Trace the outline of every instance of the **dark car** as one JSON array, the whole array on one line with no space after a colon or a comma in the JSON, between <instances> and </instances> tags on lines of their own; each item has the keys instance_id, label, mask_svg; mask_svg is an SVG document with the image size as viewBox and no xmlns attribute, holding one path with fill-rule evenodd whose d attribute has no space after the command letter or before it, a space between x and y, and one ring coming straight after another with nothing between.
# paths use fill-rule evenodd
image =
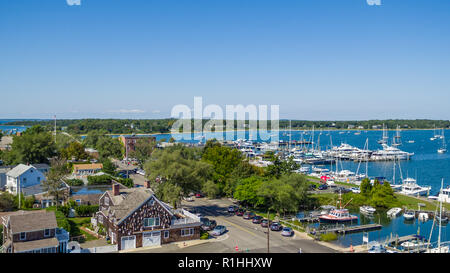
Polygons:
<instances>
[{"instance_id":1,"label":"dark car","mask_svg":"<svg viewBox=\"0 0 450 273\"><path fill-rule=\"evenodd\" d=\"M266 227L266 228L272 224L272 221L266 219L262 219L264 220L261 220L261 227Z\"/></svg>"},{"instance_id":2,"label":"dark car","mask_svg":"<svg viewBox=\"0 0 450 273\"><path fill-rule=\"evenodd\" d=\"M255 216L252 221L253 224L260 224L263 218L264 217L259 216Z\"/></svg>"},{"instance_id":3,"label":"dark car","mask_svg":"<svg viewBox=\"0 0 450 273\"><path fill-rule=\"evenodd\" d=\"M214 220L209 220L209 219L203 223L201 227L204 231L209 231L214 229L217 225L216 221Z\"/></svg>"},{"instance_id":4,"label":"dark car","mask_svg":"<svg viewBox=\"0 0 450 273\"><path fill-rule=\"evenodd\" d=\"M236 209L236 216L243 216L245 212L246 211L242 209L238 209L237 211Z\"/></svg>"},{"instance_id":5,"label":"dark car","mask_svg":"<svg viewBox=\"0 0 450 273\"><path fill-rule=\"evenodd\" d=\"M235 206L229 206L228 208L228 212L231 213L235 213L237 209L237 207Z\"/></svg>"},{"instance_id":6,"label":"dark car","mask_svg":"<svg viewBox=\"0 0 450 273\"><path fill-rule=\"evenodd\" d=\"M350 189L343 187L338 187L333 191L336 193L346 193L351 192L351 189Z\"/></svg>"},{"instance_id":7,"label":"dark car","mask_svg":"<svg viewBox=\"0 0 450 273\"><path fill-rule=\"evenodd\" d=\"M273 231L279 231L283 229L281 228L283 228L281 224L277 222L275 222L271 224L270 229Z\"/></svg>"},{"instance_id":8,"label":"dark car","mask_svg":"<svg viewBox=\"0 0 450 273\"><path fill-rule=\"evenodd\" d=\"M243 214L243 218L247 220L253 219L256 215L254 214L256 213L250 212L246 212Z\"/></svg>"},{"instance_id":9,"label":"dark car","mask_svg":"<svg viewBox=\"0 0 450 273\"><path fill-rule=\"evenodd\" d=\"M202 198L205 196L201 193L196 193L195 196L197 198Z\"/></svg>"},{"instance_id":10,"label":"dark car","mask_svg":"<svg viewBox=\"0 0 450 273\"><path fill-rule=\"evenodd\" d=\"M308 191L309 189L311 191L316 189L318 187L314 184L310 184L308 187Z\"/></svg>"},{"instance_id":11,"label":"dark car","mask_svg":"<svg viewBox=\"0 0 450 273\"><path fill-rule=\"evenodd\" d=\"M328 189L328 186L325 184L323 184L319 186L318 189L320 190L324 190Z\"/></svg>"}]
</instances>

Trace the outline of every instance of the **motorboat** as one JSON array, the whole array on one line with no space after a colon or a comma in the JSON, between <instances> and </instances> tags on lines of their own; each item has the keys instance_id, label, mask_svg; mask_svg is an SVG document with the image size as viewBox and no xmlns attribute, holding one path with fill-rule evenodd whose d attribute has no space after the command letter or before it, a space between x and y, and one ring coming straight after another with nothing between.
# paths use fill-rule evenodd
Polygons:
<instances>
[{"instance_id":1,"label":"motorboat","mask_svg":"<svg viewBox=\"0 0 450 273\"><path fill-rule=\"evenodd\" d=\"M411 220L415 219L415 212L413 211L406 211L403 215L404 219L407 220Z\"/></svg>"},{"instance_id":2,"label":"motorboat","mask_svg":"<svg viewBox=\"0 0 450 273\"><path fill-rule=\"evenodd\" d=\"M365 206L361 206L360 208L360 212L364 214L368 214L371 215L375 213L376 211L376 209L370 206L366 205Z\"/></svg>"},{"instance_id":3,"label":"motorboat","mask_svg":"<svg viewBox=\"0 0 450 273\"><path fill-rule=\"evenodd\" d=\"M442 189L441 190L438 196L437 200L445 203L450 203L450 187L446 187L448 188Z\"/></svg>"},{"instance_id":4,"label":"motorboat","mask_svg":"<svg viewBox=\"0 0 450 273\"><path fill-rule=\"evenodd\" d=\"M422 186L418 185L416 180L412 178L407 178L403 180L402 188L400 192L399 191L400 194L416 196L423 196L428 195L431 189L431 186Z\"/></svg>"},{"instance_id":5,"label":"motorboat","mask_svg":"<svg viewBox=\"0 0 450 273\"><path fill-rule=\"evenodd\" d=\"M319 216L319 220L322 222L336 223L349 222L355 221L359 218L358 217L349 213L348 209L334 209L336 210L331 210L329 214L327 214Z\"/></svg>"},{"instance_id":6,"label":"motorboat","mask_svg":"<svg viewBox=\"0 0 450 273\"><path fill-rule=\"evenodd\" d=\"M391 209L387 211L387 216L392 218L396 217L401 213L402 209L397 207L393 208L391 208Z\"/></svg>"},{"instance_id":7,"label":"motorboat","mask_svg":"<svg viewBox=\"0 0 450 273\"><path fill-rule=\"evenodd\" d=\"M345 209L342 205L342 196L340 192L339 197L340 209L332 209L328 214L320 215L318 219L322 222L329 223L341 223L357 221L358 217L355 215L351 215L348 210L349 209Z\"/></svg>"},{"instance_id":8,"label":"motorboat","mask_svg":"<svg viewBox=\"0 0 450 273\"><path fill-rule=\"evenodd\" d=\"M419 212L418 219L423 222L424 222L428 221L429 217L428 213L422 212L420 214Z\"/></svg>"}]
</instances>

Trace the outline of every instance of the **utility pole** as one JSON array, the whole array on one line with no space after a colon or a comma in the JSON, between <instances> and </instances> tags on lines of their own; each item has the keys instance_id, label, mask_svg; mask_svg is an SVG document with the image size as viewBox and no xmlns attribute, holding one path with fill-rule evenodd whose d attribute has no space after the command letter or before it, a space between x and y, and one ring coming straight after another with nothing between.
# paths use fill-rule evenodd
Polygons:
<instances>
[{"instance_id":1,"label":"utility pole","mask_svg":"<svg viewBox=\"0 0 450 273\"><path fill-rule=\"evenodd\" d=\"M54 115L54 127L55 141L55 145L56 143L56 115Z\"/></svg>"},{"instance_id":2,"label":"utility pole","mask_svg":"<svg viewBox=\"0 0 450 273\"><path fill-rule=\"evenodd\" d=\"M268 211L267 220L268 218L267 227L267 253L270 253L269 246L270 236L269 234L270 230L270 226L269 209Z\"/></svg>"}]
</instances>

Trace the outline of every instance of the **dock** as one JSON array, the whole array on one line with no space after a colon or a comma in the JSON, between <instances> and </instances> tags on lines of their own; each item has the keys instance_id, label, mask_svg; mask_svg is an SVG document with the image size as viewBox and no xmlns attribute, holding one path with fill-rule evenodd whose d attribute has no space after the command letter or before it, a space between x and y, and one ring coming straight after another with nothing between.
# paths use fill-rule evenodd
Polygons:
<instances>
[{"instance_id":1,"label":"dock","mask_svg":"<svg viewBox=\"0 0 450 273\"><path fill-rule=\"evenodd\" d=\"M340 226L332 227L327 229L323 229L318 231L320 233L328 233L332 232L342 234L353 233L369 231L381 229L382 228L382 224L366 224L368 225L348 226Z\"/></svg>"},{"instance_id":2,"label":"dock","mask_svg":"<svg viewBox=\"0 0 450 273\"><path fill-rule=\"evenodd\" d=\"M415 235L406 235L408 236L397 237L393 237L389 239L386 241L386 245L390 245L395 243L396 244L398 245L402 243L407 241L414 240L416 239Z\"/></svg>"}]
</instances>

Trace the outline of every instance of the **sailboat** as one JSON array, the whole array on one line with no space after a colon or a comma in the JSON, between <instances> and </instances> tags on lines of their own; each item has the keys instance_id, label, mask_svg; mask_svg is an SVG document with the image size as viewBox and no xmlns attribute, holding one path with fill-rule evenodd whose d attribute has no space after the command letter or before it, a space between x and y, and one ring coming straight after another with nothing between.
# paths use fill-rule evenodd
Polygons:
<instances>
[{"instance_id":1,"label":"sailboat","mask_svg":"<svg viewBox=\"0 0 450 273\"><path fill-rule=\"evenodd\" d=\"M439 217L439 226L438 243L436 248L428 249L427 249L426 253L450 253L450 250L449 245L442 246L441 241L442 223L442 199L439 203L440 210ZM442 179L441 186L441 193L443 190L443 183L444 179Z\"/></svg>"},{"instance_id":2,"label":"sailboat","mask_svg":"<svg viewBox=\"0 0 450 273\"><path fill-rule=\"evenodd\" d=\"M377 142L380 144L387 144L388 136L388 134L386 126L383 123L383 134L382 139Z\"/></svg>"},{"instance_id":3,"label":"sailboat","mask_svg":"<svg viewBox=\"0 0 450 273\"><path fill-rule=\"evenodd\" d=\"M397 125L396 135L394 136L392 146L396 146L394 147L400 146L402 145L401 140L400 131L400 127L401 126Z\"/></svg>"},{"instance_id":4,"label":"sailboat","mask_svg":"<svg viewBox=\"0 0 450 273\"><path fill-rule=\"evenodd\" d=\"M447 152L446 145L445 137L444 135L444 131L442 131L442 147L437 150L437 152L442 154Z\"/></svg>"}]
</instances>

